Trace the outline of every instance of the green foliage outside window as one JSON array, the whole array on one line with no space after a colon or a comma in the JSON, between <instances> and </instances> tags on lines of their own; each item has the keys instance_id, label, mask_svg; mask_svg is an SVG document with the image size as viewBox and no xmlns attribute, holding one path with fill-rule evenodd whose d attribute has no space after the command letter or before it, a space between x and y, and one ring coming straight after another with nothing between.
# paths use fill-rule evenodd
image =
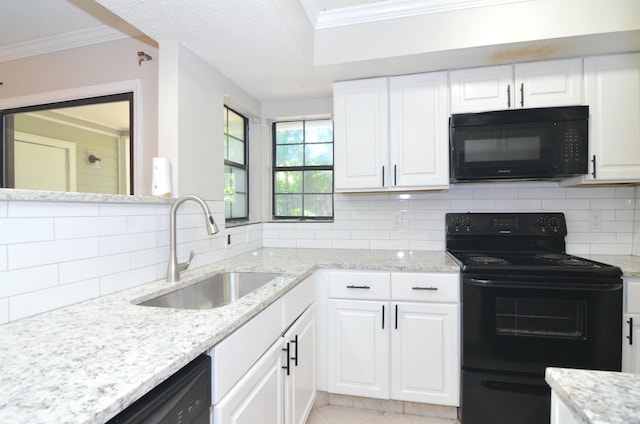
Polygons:
<instances>
[{"instance_id":1,"label":"green foliage outside window","mask_svg":"<svg viewBox=\"0 0 640 424\"><path fill-rule=\"evenodd\" d=\"M274 202L273 213L275 218L329 219L333 217L333 126L331 120L279 122L274 124Z\"/></svg>"}]
</instances>

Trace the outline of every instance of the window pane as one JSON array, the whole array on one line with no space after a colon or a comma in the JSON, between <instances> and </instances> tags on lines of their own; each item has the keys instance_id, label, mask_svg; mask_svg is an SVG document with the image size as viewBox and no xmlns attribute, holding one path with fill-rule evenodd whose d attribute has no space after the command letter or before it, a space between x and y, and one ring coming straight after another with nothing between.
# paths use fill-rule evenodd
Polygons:
<instances>
[{"instance_id":1,"label":"window pane","mask_svg":"<svg viewBox=\"0 0 640 424\"><path fill-rule=\"evenodd\" d=\"M305 145L305 166L312 166L333 165L333 144L322 143L324 144L309 144Z\"/></svg>"},{"instance_id":2,"label":"window pane","mask_svg":"<svg viewBox=\"0 0 640 424\"><path fill-rule=\"evenodd\" d=\"M306 121L305 128L305 142L310 143L333 142L333 125L331 120L320 120L316 121Z\"/></svg>"},{"instance_id":3,"label":"window pane","mask_svg":"<svg viewBox=\"0 0 640 424\"><path fill-rule=\"evenodd\" d=\"M305 217L332 217L332 203L333 201L331 193L326 195L304 195L304 205L305 209L304 214Z\"/></svg>"},{"instance_id":4,"label":"window pane","mask_svg":"<svg viewBox=\"0 0 640 424\"><path fill-rule=\"evenodd\" d=\"M225 179L225 204L226 218L244 218L248 216L246 198L246 171L235 167L225 166L225 171L224 175Z\"/></svg>"},{"instance_id":5,"label":"window pane","mask_svg":"<svg viewBox=\"0 0 640 424\"><path fill-rule=\"evenodd\" d=\"M303 166L303 145L284 145L276 147L276 166L280 167Z\"/></svg>"},{"instance_id":6,"label":"window pane","mask_svg":"<svg viewBox=\"0 0 640 424\"><path fill-rule=\"evenodd\" d=\"M275 173L275 188L274 186L275 193L302 193L302 179L303 173L300 171L279 171Z\"/></svg>"},{"instance_id":7,"label":"window pane","mask_svg":"<svg viewBox=\"0 0 640 424\"><path fill-rule=\"evenodd\" d=\"M302 195L281 194L277 194L275 197L275 212L276 216L298 217L302 217Z\"/></svg>"},{"instance_id":8,"label":"window pane","mask_svg":"<svg viewBox=\"0 0 640 424\"><path fill-rule=\"evenodd\" d=\"M301 120L296 122L284 122L276 124L276 144L293 144L297 143L299 144L303 143L303 123Z\"/></svg>"},{"instance_id":9,"label":"window pane","mask_svg":"<svg viewBox=\"0 0 640 424\"><path fill-rule=\"evenodd\" d=\"M245 133L244 135L245 127L245 119L240 115L236 113L229 109L228 109L228 117L227 126L224 127L227 129L227 134L231 136L241 140L245 140Z\"/></svg>"},{"instance_id":10,"label":"window pane","mask_svg":"<svg viewBox=\"0 0 640 424\"><path fill-rule=\"evenodd\" d=\"M225 159L236 163L244 165L245 163L245 143L231 137L227 137L226 143L227 151L227 155Z\"/></svg>"},{"instance_id":11,"label":"window pane","mask_svg":"<svg viewBox=\"0 0 640 424\"><path fill-rule=\"evenodd\" d=\"M332 193L333 189L333 183L332 179L333 173L332 171L304 171L304 193Z\"/></svg>"}]
</instances>

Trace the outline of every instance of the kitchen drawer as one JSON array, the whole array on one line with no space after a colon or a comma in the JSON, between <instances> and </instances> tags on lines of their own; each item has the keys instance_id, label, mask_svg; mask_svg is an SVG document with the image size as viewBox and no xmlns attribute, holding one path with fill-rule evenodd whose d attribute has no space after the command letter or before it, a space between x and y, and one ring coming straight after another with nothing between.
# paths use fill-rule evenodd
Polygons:
<instances>
[{"instance_id":1,"label":"kitchen drawer","mask_svg":"<svg viewBox=\"0 0 640 424\"><path fill-rule=\"evenodd\" d=\"M631 280L625 280L625 299L626 297L625 312L628 313L640 313L640 280L636 279Z\"/></svg>"},{"instance_id":2,"label":"kitchen drawer","mask_svg":"<svg viewBox=\"0 0 640 424\"><path fill-rule=\"evenodd\" d=\"M398 300L428 302L447 302L460 303L460 275L457 273L391 273L391 282L392 300Z\"/></svg>"},{"instance_id":3,"label":"kitchen drawer","mask_svg":"<svg viewBox=\"0 0 640 424\"><path fill-rule=\"evenodd\" d=\"M390 274L385 272L339 271L329 271L329 298L355 299L370 300L386 300L390 299Z\"/></svg>"}]
</instances>

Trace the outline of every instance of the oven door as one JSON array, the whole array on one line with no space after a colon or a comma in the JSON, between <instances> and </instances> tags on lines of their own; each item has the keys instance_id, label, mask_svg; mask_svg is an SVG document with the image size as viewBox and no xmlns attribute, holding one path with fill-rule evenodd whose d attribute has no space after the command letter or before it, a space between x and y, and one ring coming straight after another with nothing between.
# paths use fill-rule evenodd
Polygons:
<instances>
[{"instance_id":1,"label":"oven door","mask_svg":"<svg viewBox=\"0 0 640 424\"><path fill-rule=\"evenodd\" d=\"M543 375L546 367L552 366L619 371L621 366L622 284L619 280L609 283L598 283L570 280L561 281L539 278L493 278L463 275L463 329L462 367L466 369L524 373Z\"/></svg>"}]
</instances>

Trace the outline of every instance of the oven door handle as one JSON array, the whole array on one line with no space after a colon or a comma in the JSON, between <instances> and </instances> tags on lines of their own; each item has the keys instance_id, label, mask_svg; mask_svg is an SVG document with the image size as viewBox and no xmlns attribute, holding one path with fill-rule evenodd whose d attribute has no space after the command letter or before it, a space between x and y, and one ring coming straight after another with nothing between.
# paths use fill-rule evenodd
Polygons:
<instances>
[{"instance_id":1,"label":"oven door handle","mask_svg":"<svg viewBox=\"0 0 640 424\"><path fill-rule=\"evenodd\" d=\"M616 291L622 289L622 283L597 283L593 284L575 283L552 283L534 282L536 283L524 282L518 283L506 281L499 281L487 279L469 278L464 278L465 283L480 287L495 288L536 289L574 291Z\"/></svg>"}]
</instances>

